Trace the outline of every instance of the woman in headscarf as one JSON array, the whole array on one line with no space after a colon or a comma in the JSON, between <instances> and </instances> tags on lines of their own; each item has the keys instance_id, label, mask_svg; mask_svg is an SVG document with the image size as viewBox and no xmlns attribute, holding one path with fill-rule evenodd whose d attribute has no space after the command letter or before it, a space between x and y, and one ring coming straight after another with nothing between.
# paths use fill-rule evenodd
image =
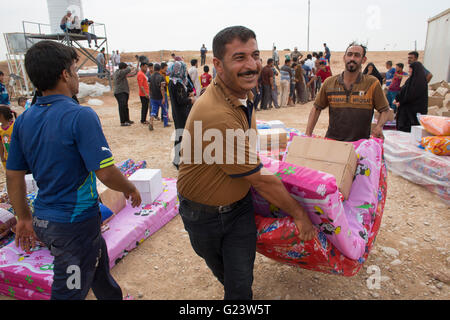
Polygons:
<instances>
[{"instance_id":1,"label":"woman in headscarf","mask_svg":"<svg viewBox=\"0 0 450 320\"><path fill-rule=\"evenodd\" d=\"M363 74L371 75L375 77L379 80L380 84L383 85L383 78L373 63L369 63L366 67L363 72Z\"/></svg>"},{"instance_id":2,"label":"woman in headscarf","mask_svg":"<svg viewBox=\"0 0 450 320\"><path fill-rule=\"evenodd\" d=\"M411 132L411 126L419 125L420 124L417 117L417 113L426 115L428 112L428 86L423 65L419 62L415 62L410 65L409 72L410 76L395 99L397 106L398 104L397 120L396 125L398 131Z\"/></svg>"},{"instance_id":3,"label":"woman in headscarf","mask_svg":"<svg viewBox=\"0 0 450 320\"><path fill-rule=\"evenodd\" d=\"M188 84L186 64L177 57L176 56L174 63L170 65L167 72L169 79L169 92L172 108L172 115L176 131L176 135L174 144L175 150L175 154L173 163L177 169L180 161L180 149L183 130L191 108L195 100L195 98L192 93L188 93Z\"/></svg>"}]
</instances>

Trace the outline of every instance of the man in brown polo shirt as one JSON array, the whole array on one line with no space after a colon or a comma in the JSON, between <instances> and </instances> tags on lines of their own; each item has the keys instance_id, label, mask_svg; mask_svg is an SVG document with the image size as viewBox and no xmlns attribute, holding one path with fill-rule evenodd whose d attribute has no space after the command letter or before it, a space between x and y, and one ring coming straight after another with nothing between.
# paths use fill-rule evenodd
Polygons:
<instances>
[{"instance_id":1,"label":"man in brown polo shirt","mask_svg":"<svg viewBox=\"0 0 450 320\"><path fill-rule=\"evenodd\" d=\"M252 299L253 268L256 250L256 230L253 205L250 189L251 185L271 203L281 208L292 215L299 230L299 237L304 240L311 240L315 235L315 230L304 209L289 194L280 180L263 168L256 153L256 122L251 89L256 86L261 68L260 56L254 32L241 26L227 28L219 32L213 40L214 66L217 72L216 78L194 105L187 120L182 141L182 157L180 165L177 185L180 203L179 213L189 234L192 247L199 256L203 258L213 273L224 286L224 299Z\"/></svg>"},{"instance_id":2,"label":"man in brown polo shirt","mask_svg":"<svg viewBox=\"0 0 450 320\"><path fill-rule=\"evenodd\" d=\"M343 58L345 65L345 70L342 74L327 78L323 84L310 113L307 126L306 134L311 136L322 110L329 107L329 125L326 137L332 139L342 141L356 141L362 139L369 139L371 132L371 124L375 108L381 115L379 121L372 131L373 136L380 138L383 137L382 129L388 118L389 104L384 94L379 82L375 77L361 74L361 67L366 61L366 48L362 45L352 43L347 49Z\"/></svg>"},{"instance_id":3,"label":"man in brown polo shirt","mask_svg":"<svg viewBox=\"0 0 450 320\"><path fill-rule=\"evenodd\" d=\"M272 93L274 86L274 74L273 70L274 60L270 57L267 62L267 65L262 69L261 76L261 80L263 92L263 95L261 105L261 109L266 111L271 104L272 98Z\"/></svg>"}]
</instances>

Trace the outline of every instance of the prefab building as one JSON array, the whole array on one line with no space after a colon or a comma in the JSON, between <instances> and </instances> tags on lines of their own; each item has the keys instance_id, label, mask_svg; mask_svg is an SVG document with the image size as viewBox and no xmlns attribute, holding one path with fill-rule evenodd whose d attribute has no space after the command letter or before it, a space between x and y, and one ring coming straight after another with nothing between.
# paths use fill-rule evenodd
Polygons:
<instances>
[{"instance_id":1,"label":"prefab building","mask_svg":"<svg viewBox=\"0 0 450 320\"><path fill-rule=\"evenodd\" d=\"M449 9L428 20L428 27L427 34L424 57L424 65L433 75L432 82L439 82L443 80L450 82L450 21L449 23L450 15L450 9Z\"/></svg>"}]
</instances>

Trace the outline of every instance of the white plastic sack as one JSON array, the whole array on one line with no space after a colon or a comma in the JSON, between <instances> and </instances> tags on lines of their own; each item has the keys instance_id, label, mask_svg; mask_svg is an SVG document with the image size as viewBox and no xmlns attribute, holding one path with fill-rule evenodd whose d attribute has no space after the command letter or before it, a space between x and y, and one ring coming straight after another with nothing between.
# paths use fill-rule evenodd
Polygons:
<instances>
[{"instance_id":1,"label":"white plastic sack","mask_svg":"<svg viewBox=\"0 0 450 320\"><path fill-rule=\"evenodd\" d=\"M387 130L383 132L385 137L384 150L384 154L388 170L414 183L424 186L431 192L435 193L448 205L450 205L450 156L437 156L432 153L418 147L419 143L414 144L410 142L410 134L398 131L389 131Z\"/></svg>"},{"instance_id":2,"label":"white plastic sack","mask_svg":"<svg viewBox=\"0 0 450 320\"><path fill-rule=\"evenodd\" d=\"M89 99L88 103L86 104L93 106L100 106L104 104L102 100L96 99Z\"/></svg>"},{"instance_id":3,"label":"white plastic sack","mask_svg":"<svg viewBox=\"0 0 450 320\"><path fill-rule=\"evenodd\" d=\"M85 84L87 83L80 82L79 85L79 92L77 96L79 98L83 98L87 96L93 97L97 97L101 96L106 92L108 92L112 89L108 86L105 86L97 82L93 85Z\"/></svg>"}]
</instances>

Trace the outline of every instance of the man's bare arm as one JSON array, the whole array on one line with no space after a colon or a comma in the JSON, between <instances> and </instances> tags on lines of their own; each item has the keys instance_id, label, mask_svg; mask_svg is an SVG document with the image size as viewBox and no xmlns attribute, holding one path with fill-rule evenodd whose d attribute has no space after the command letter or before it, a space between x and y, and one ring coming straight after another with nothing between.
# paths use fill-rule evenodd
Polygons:
<instances>
[{"instance_id":1,"label":"man's bare arm","mask_svg":"<svg viewBox=\"0 0 450 320\"><path fill-rule=\"evenodd\" d=\"M280 180L263 167L260 171L244 178L246 180L258 191L258 193L270 203L276 206L289 214L293 217L299 231L299 235L300 239L307 241L312 239L316 236L316 232L305 210L288 192Z\"/></svg>"},{"instance_id":2,"label":"man's bare arm","mask_svg":"<svg viewBox=\"0 0 450 320\"><path fill-rule=\"evenodd\" d=\"M100 169L94 172L96 175L103 184L109 188L113 190L118 191L123 193L126 199L129 199L131 196L131 202L133 207L138 207L141 203L141 199L139 191L136 188L120 171L114 164L105 168Z\"/></svg>"},{"instance_id":3,"label":"man's bare arm","mask_svg":"<svg viewBox=\"0 0 450 320\"><path fill-rule=\"evenodd\" d=\"M312 136L313 132L321 113L321 110L317 108L314 106L311 110L311 111L309 115L307 127L306 131L306 135L308 136Z\"/></svg>"},{"instance_id":4,"label":"man's bare arm","mask_svg":"<svg viewBox=\"0 0 450 320\"><path fill-rule=\"evenodd\" d=\"M25 177L26 171L6 170L6 178L8 195L18 220L16 227L16 236L15 240L16 246L22 246L23 251L29 251L30 247L34 248L37 239L32 226L32 215L26 200L26 188Z\"/></svg>"}]
</instances>

